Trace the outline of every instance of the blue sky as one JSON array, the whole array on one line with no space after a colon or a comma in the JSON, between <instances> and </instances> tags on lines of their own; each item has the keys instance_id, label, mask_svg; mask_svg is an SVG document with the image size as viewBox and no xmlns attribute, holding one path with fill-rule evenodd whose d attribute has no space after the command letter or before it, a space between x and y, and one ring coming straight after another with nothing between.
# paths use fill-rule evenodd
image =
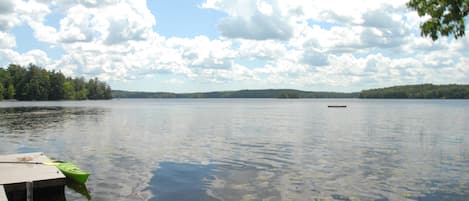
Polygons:
<instances>
[{"instance_id":1,"label":"blue sky","mask_svg":"<svg viewBox=\"0 0 469 201\"><path fill-rule=\"evenodd\" d=\"M358 0L354 1L332 0L327 1L311 0L282 1L278 0L177 0L173 1L113 0L102 1L88 0L30 0L5 0L0 3L0 66L4 67L11 63L25 65L33 63L51 70L58 70L70 76L97 77L108 82L115 89L146 91L163 91L182 92L274 88L291 88L318 91L358 91L363 89L408 84L431 83L441 84L448 83L467 84L469 80L468 37L457 40L445 38L435 42L420 36L419 24L424 20L405 7L406 0L387 1L381 0Z\"/></svg>"},{"instance_id":2,"label":"blue sky","mask_svg":"<svg viewBox=\"0 0 469 201\"><path fill-rule=\"evenodd\" d=\"M197 0L178 0L174 1L156 0L147 2L148 7L157 20L157 26L155 26L153 30L166 37L174 37L191 38L200 35L204 35L212 39L220 37L217 26L218 21L226 15L222 12L199 8L203 1Z\"/></svg>"}]
</instances>

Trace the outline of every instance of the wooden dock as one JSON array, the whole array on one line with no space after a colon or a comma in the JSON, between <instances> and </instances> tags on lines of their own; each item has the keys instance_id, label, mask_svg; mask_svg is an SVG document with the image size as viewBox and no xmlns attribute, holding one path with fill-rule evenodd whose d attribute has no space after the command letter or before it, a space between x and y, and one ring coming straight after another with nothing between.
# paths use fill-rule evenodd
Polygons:
<instances>
[{"instance_id":1,"label":"wooden dock","mask_svg":"<svg viewBox=\"0 0 469 201\"><path fill-rule=\"evenodd\" d=\"M50 159L42 153L27 153L24 154L0 155L0 201L28 200L65 200L64 195L65 177L54 165L42 164L45 163L50 162ZM56 194L60 194L58 199L55 197L58 195L51 196L52 194Z\"/></svg>"}]
</instances>

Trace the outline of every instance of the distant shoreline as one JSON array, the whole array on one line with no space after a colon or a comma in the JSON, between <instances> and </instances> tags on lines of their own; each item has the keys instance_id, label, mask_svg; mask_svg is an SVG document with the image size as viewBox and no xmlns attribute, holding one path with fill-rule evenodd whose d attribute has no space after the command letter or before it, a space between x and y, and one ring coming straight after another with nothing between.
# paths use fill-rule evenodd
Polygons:
<instances>
[{"instance_id":1,"label":"distant shoreline","mask_svg":"<svg viewBox=\"0 0 469 201\"><path fill-rule=\"evenodd\" d=\"M289 89L267 89L263 90L249 90L227 91L204 92L190 93L182 93L160 92L136 92L130 91L116 90L112 91L113 98L283 98L287 99L310 98L358 98L359 93L348 93L326 92L313 92L297 90Z\"/></svg>"},{"instance_id":2,"label":"distant shoreline","mask_svg":"<svg viewBox=\"0 0 469 201\"><path fill-rule=\"evenodd\" d=\"M114 90L112 92L113 98L216 98L268 98L291 99L329 98L337 98L341 99L346 98L377 99L469 99L469 85L459 85L455 84L443 85L423 84L421 85L406 85L383 88L364 90L360 92L353 92L349 93L335 92L306 91L291 89L264 89L228 91L201 92L189 93L155 92L142 92L136 91Z\"/></svg>"}]
</instances>

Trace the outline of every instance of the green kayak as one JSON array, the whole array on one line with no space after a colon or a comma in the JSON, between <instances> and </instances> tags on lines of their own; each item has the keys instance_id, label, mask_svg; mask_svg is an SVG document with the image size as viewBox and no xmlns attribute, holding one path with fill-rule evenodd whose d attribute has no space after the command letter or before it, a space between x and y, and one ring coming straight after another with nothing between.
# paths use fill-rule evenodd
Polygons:
<instances>
[{"instance_id":1,"label":"green kayak","mask_svg":"<svg viewBox=\"0 0 469 201\"><path fill-rule=\"evenodd\" d=\"M90 173L84 171L74 164L69 162L64 162L60 163L55 163L55 166L67 177L81 184L84 184L87 180L90 174Z\"/></svg>"}]
</instances>

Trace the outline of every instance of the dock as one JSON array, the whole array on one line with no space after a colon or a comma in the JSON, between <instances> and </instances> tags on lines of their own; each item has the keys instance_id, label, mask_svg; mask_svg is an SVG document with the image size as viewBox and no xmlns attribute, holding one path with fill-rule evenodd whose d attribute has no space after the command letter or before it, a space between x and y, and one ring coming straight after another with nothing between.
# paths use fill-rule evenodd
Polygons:
<instances>
[{"instance_id":1,"label":"dock","mask_svg":"<svg viewBox=\"0 0 469 201\"><path fill-rule=\"evenodd\" d=\"M7 201L26 200L30 201L35 200L65 200L64 191L65 181L65 177L54 165L46 164L51 160L42 153L38 152L36 153L17 154L7 155L0 155L0 201Z\"/></svg>"}]
</instances>

